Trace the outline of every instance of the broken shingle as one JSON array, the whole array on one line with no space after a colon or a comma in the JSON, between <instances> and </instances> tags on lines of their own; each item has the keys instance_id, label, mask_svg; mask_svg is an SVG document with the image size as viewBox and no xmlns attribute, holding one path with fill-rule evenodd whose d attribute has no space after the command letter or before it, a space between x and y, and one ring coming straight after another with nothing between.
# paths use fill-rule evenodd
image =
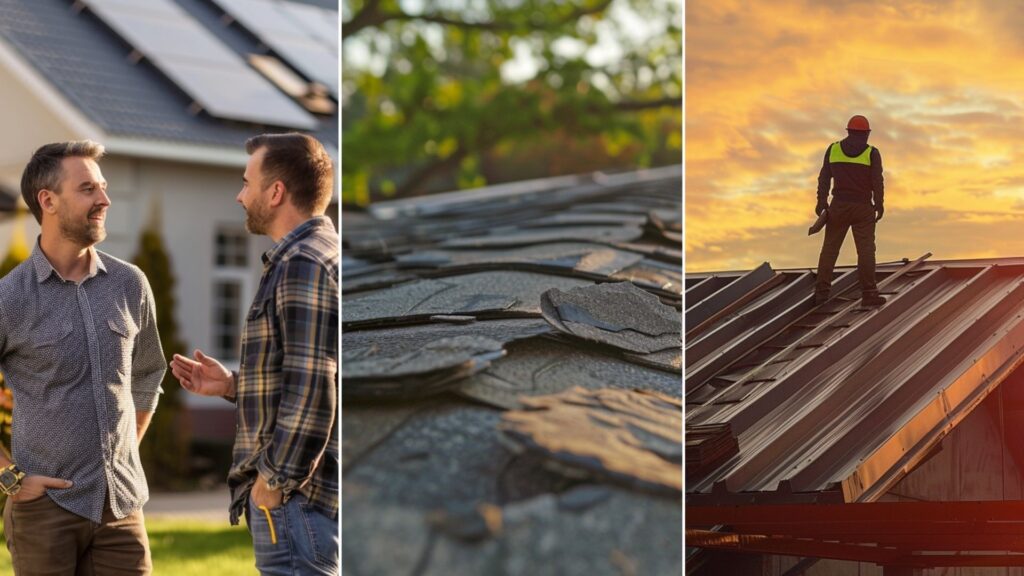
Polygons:
<instances>
[{"instance_id":1,"label":"broken shingle","mask_svg":"<svg viewBox=\"0 0 1024 576\"><path fill-rule=\"evenodd\" d=\"M527 410L506 412L499 427L510 441L526 450L546 454L551 462L571 473L585 472L638 488L661 493L682 495L682 403L678 400L651 392L606 389L595 391L575 388L562 394L522 399Z\"/></svg>"},{"instance_id":2,"label":"broken shingle","mask_svg":"<svg viewBox=\"0 0 1024 576\"><path fill-rule=\"evenodd\" d=\"M417 411L375 445L363 453L355 464L347 468L343 480L345 494L365 500L392 503L419 508L426 511L480 502L506 503L509 496L517 498L563 489L568 485L563 476L539 466L518 466L514 464L523 458L507 449L497 428L501 412L462 401L439 398L433 406Z\"/></svg>"},{"instance_id":3,"label":"broken shingle","mask_svg":"<svg viewBox=\"0 0 1024 576\"><path fill-rule=\"evenodd\" d=\"M351 356L346 360L343 352L342 373L342 392L344 397L400 397L404 398L424 396L441 392L458 381L487 367L491 362L505 354L502 343L486 337L462 335L433 341L417 350L400 353L381 348L381 353L359 358Z\"/></svg>"},{"instance_id":4,"label":"broken shingle","mask_svg":"<svg viewBox=\"0 0 1024 576\"><path fill-rule=\"evenodd\" d=\"M497 319L467 323L464 319L475 319L470 316L462 316L438 318L431 316L432 323L411 326L393 327L344 331L342 335L342 361L359 360L381 355L385 355L390 357L416 351L437 340L459 336L473 336L491 339L505 343L551 332L551 326L541 318L519 318Z\"/></svg>"},{"instance_id":5,"label":"broken shingle","mask_svg":"<svg viewBox=\"0 0 1024 576\"><path fill-rule=\"evenodd\" d=\"M426 319L434 315L475 315L483 313L528 314L540 314L540 294L551 287L566 289L592 284L592 281L528 272L514 272L496 271L475 273L441 279L424 279L377 291L358 294L345 300L342 309L342 320L345 329L358 326L401 320Z\"/></svg>"},{"instance_id":6,"label":"broken shingle","mask_svg":"<svg viewBox=\"0 0 1024 576\"><path fill-rule=\"evenodd\" d=\"M406 398L421 397L442 392L457 384L461 380L487 367L490 362L502 356L506 343L550 332L550 326L540 319L507 319L465 323L466 317L445 317L441 322L410 327L344 331L342 337L342 393L345 398Z\"/></svg>"},{"instance_id":7,"label":"broken shingle","mask_svg":"<svg viewBox=\"0 0 1024 576\"><path fill-rule=\"evenodd\" d=\"M680 370L682 345L680 316L676 309L663 303L656 297L627 282L579 288L564 292L554 288L541 296L542 315L560 332L588 341L613 347L631 354L626 357L651 366L673 370Z\"/></svg>"},{"instance_id":8,"label":"broken shingle","mask_svg":"<svg viewBox=\"0 0 1024 576\"><path fill-rule=\"evenodd\" d=\"M576 345L546 338L524 340L509 344L507 356L495 361L485 370L461 382L457 388L459 394L496 407L507 409L522 408L518 397L555 394L576 386L592 389L616 387L629 390L637 388L659 392L674 397L681 397L682 391L679 375L647 367Z\"/></svg>"}]
</instances>

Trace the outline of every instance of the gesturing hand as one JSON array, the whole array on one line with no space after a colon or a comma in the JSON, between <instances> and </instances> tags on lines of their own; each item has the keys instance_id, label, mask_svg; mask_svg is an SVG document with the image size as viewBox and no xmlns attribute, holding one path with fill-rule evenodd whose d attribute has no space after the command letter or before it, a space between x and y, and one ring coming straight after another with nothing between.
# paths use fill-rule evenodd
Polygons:
<instances>
[{"instance_id":1,"label":"gesturing hand","mask_svg":"<svg viewBox=\"0 0 1024 576\"><path fill-rule=\"evenodd\" d=\"M197 349L194 353L195 361L175 353L170 365L171 371L185 389L193 393L206 396L234 396L236 387L232 373L216 360L207 356Z\"/></svg>"},{"instance_id":2,"label":"gesturing hand","mask_svg":"<svg viewBox=\"0 0 1024 576\"><path fill-rule=\"evenodd\" d=\"M15 495L8 497L14 502L25 502L37 499L45 495L47 488L62 489L66 489L71 487L73 483L67 480L43 476L27 475L21 481L21 488Z\"/></svg>"}]
</instances>

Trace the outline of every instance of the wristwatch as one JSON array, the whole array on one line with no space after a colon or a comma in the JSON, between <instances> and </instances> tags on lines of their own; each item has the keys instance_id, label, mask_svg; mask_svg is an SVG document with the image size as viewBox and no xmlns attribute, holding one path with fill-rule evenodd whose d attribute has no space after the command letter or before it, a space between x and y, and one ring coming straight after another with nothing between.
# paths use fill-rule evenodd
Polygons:
<instances>
[{"instance_id":1,"label":"wristwatch","mask_svg":"<svg viewBox=\"0 0 1024 576\"><path fill-rule=\"evenodd\" d=\"M18 493L21 488L21 481L24 477L25 473L19 469L14 463L0 470L0 491L8 496L12 496Z\"/></svg>"}]
</instances>

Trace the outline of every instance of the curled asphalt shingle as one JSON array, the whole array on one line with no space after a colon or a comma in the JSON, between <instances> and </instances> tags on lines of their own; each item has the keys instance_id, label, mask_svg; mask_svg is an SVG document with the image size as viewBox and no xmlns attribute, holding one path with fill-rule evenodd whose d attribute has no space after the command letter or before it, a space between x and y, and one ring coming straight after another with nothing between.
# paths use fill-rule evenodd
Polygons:
<instances>
[{"instance_id":1,"label":"curled asphalt shingle","mask_svg":"<svg viewBox=\"0 0 1024 576\"><path fill-rule=\"evenodd\" d=\"M547 455L551 463L572 472L586 472L637 488L670 495L682 495L682 401L652 392L607 389L595 391L575 388L560 394L522 399L527 410L506 412L498 429L515 445L527 450Z\"/></svg>"},{"instance_id":2,"label":"curled asphalt shingle","mask_svg":"<svg viewBox=\"0 0 1024 576\"><path fill-rule=\"evenodd\" d=\"M558 331L584 340L613 347L628 353L626 357L648 365L670 370L680 370L682 353L681 322L679 313L674 307L663 304L657 297L625 281L624 283L604 284L573 289L566 292L556 289L549 290L541 296L541 308L543 316Z\"/></svg>"},{"instance_id":3,"label":"curled asphalt shingle","mask_svg":"<svg viewBox=\"0 0 1024 576\"><path fill-rule=\"evenodd\" d=\"M381 354L366 358L343 360L343 397L414 397L434 394L452 385L459 380L479 371L504 354L502 343L485 337L458 336L430 342L421 349L398 354Z\"/></svg>"},{"instance_id":4,"label":"curled asphalt shingle","mask_svg":"<svg viewBox=\"0 0 1024 576\"><path fill-rule=\"evenodd\" d=\"M521 408L519 397L554 394L577 386L589 389L616 387L627 389L641 388L677 397L682 393L678 374L650 368L571 343L544 338L537 338L509 344L507 356L496 361L485 370L459 383L456 390L459 394L483 403L503 409Z\"/></svg>"},{"instance_id":5,"label":"curled asphalt shingle","mask_svg":"<svg viewBox=\"0 0 1024 576\"><path fill-rule=\"evenodd\" d=\"M592 281L527 272L494 271L468 274L453 278L419 280L383 290L356 295L344 301L342 312L343 327L347 328L399 320L426 319L434 315L474 315L482 313L497 313L540 314L540 294L553 287L565 289L592 284Z\"/></svg>"},{"instance_id":6,"label":"curled asphalt shingle","mask_svg":"<svg viewBox=\"0 0 1024 576\"><path fill-rule=\"evenodd\" d=\"M549 332L551 328L540 319L515 319L474 322L470 316L471 325L466 324L466 317L445 317L439 320L437 316L430 318L439 323L408 327L344 332L342 339L342 396L347 399L368 398L415 398L440 393L456 385L463 379L484 369L494 360L503 356L505 343Z\"/></svg>"}]
</instances>

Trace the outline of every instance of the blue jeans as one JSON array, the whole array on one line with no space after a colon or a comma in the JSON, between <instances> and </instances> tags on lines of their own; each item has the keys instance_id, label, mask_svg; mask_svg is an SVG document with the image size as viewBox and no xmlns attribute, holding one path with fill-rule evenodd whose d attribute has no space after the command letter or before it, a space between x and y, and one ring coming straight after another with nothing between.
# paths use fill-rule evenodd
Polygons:
<instances>
[{"instance_id":1,"label":"blue jeans","mask_svg":"<svg viewBox=\"0 0 1024 576\"><path fill-rule=\"evenodd\" d=\"M337 521L329 518L309 505L305 497L296 493L283 505L269 511L269 522L265 511L257 508L249 499L248 527L253 539L256 567L262 576L295 576L299 575L334 576L339 573L339 538Z\"/></svg>"}]
</instances>

